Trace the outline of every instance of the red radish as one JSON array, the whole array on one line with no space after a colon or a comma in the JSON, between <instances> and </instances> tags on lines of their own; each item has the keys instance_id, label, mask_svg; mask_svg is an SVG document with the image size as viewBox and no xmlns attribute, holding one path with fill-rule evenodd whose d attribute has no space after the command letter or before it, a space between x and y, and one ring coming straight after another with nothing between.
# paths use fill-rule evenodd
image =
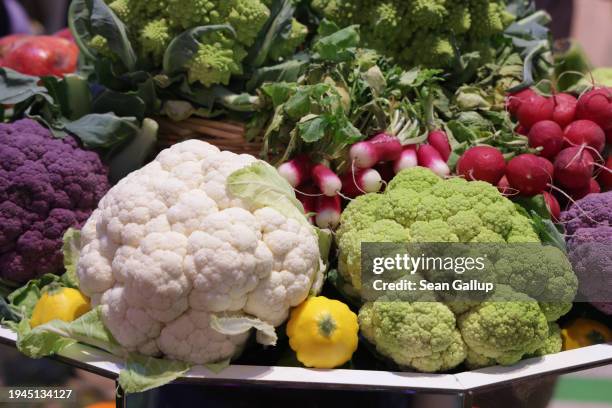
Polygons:
<instances>
[{"instance_id":1,"label":"red radish","mask_svg":"<svg viewBox=\"0 0 612 408\"><path fill-rule=\"evenodd\" d=\"M604 168L602 168L600 173L598 177L599 182L603 191L608 191L612 189L612 157L608 157L605 164Z\"/></svg>"},{"instance_id":2,"label":"red radish","mask_svg":"<svg viewBox=\"0 0 612 408\"><path fill-rule=\"evenodd\" d=\"M305 155L300 155L278 167L279 174L288 181L291 186L295 188L310 180L311 174L312 164L309 158Z\"/></svg>"},{"instance_id":3,"label":"red radish","mask_svg":"<svg viewBox=\"0 0 612 408\"><path fill-rule=\"evenodd\" d=\"M417 151L417 146L415 145L404 146L401 156L394 163L394 170L395 174L399 173L402 170L412 168L418 166Z\"/></svg>"},{"instance_id":4,"label":"red radish","mask_svg":"<svg viewBox=\"0 0 612 408\"><path fill-rule=\"evenodd\" d=\"M312 214L316 213L316 205L317 197L321 195L321 192L317 188L312 185L305 185L301 186L299 191L296 191L296 195L297 199L301 202L304 209L305 214ZM314 223L314 216L310 215L309 219L311 223Z\"/></svg>"},{"instance_id":5,"label":"red radish","mask_svg":"<svg viewBox=\"0 0 612 408\"><path fill-rule=\"evenodd\" d=\"M519 192L521 196L531 197L540 194L545 191L548 186L550 181L550 177L543 163L541 158L532 154L522 154L512 159L508 164L506 168L506 176L511 187Z\"/></svg>"},{"instance_id":6,"label":"red radish","mask_svg":"<svg viewBox=\"0 0 612 408\"><path fill-rule=\"evenodd\" d=\"M528 137L530 147L537 148L541 147L540 155L545 158L552 159L560 152L563 146L564 138L564 134L562 128L555 121L546 120L535 123L529 132Z\"/></svg>"},{"instance_id":7,"label":"red radish","mask_svg":"<svg viewBox=\"0 0 612 408\"><path fill-rule=\"evenodd\" d=\"M608 131L612 130L612 88L596 88L582 95L578 101L576 113L576 118L581 119L590 120L598 124L604 131Z\"/></svg>"},{"instance_id":8,"label":"red radish","mask_svg":"<svg viewBox=\"0 0 612 408\"><path fill-rule=\"evenodd\" d=\"M606 137L604 132L599 125L589 120L577 120L566 127L564 132L565 138L566 146L578 146L585 145L591 147L600 153L603 151L606 141Z\"/></svg>"},{"instance_id":9,"label":"red radish","mask_svg":"<svg viewBox=\"0 0 612 408\"><path fill-rule=\"evenodd\" d=\"M612 144L612 129L608 129L606 132L606 143L608 144Z\"/></svg>"},{"instance_id":10,"label":"red radish","mask_svg":"<svg viewBox=\"0 0 612 408\"><path fill-rule=\"evenodd\" d=\"M375 168L375 170L379 172L381 176L382 180L383 180L388 183L389 182L393 179L395 175L393 163L389 162L385 162L387 163L379 163Z\"/></svg>"},{"instance_id":11,"label":"red radish","mask_svg":"<svg viewBox=\"0 0 612 408\"><path fill-rule=\"evenodd\" d=\"M518 110L523 102L528 101L533 97L539 95L530 88L527 88L522 90L515 93L511 94L506 97L506 108L509 113L513 116L517 114Z\"/></svg>"},{"instance_id":12,"label":"red radish","mask_svg":"<svg viewBox=\"0 0 612 408\"><path fill-rule=\"evenodd\" d=\"M538 95L533 96L533 97L521 104L517 112L517 117L521 125L528 129L530 129L535 123L546 120L552 119L554 108L554 100Z\"/></svg>"},{"instance_id":13,"label":"red radish","mask_svg":"<svg viewBox=\"0 0 612 408\"><path fill-rule=\"evenodd\" d=\"M561 93L553 96L554 108L552 120L558 124L563 128L570 124L574 120L576 113L577 103L577 99L572 95L565 93Z\"/></svg>"},{"instance_id":14,"label":"red radish","mask_svg":"<svg viewBox=\"0 0 612 408\"><path fill-rule=\"evenodd\" d=\"M561 151L554 161L555 169L554 179L557 185L564 188L574 190L581 189L587 187L593 174L594 168L594 160L592 155L583 147L578 146L567 148Z\"/></svg>"},{"instance_id":15,"label":"red radish","mask_svg":"<svg viewBox=\"0 0 612 408\"><path fill-rule=\"evenodd\" d=\"M60 37L46 36L11 36L11 41L5 40L0 46L0 58L2 58L2 66L9 68L27 75L38 76L62 76L68 73L72 73L76 71L79 51L75 43Z\"/></svg>"},{"instance_id":16,"label":"red radish","mask_svg":"<svg viewBox=\"0 0 612 408\"><path fill-rule=\"evenodd\" d=\"M489 146L476 146L467 150L460 158L457 164L457 173L468 180L479 180L488 182L496 186L500 180L504 175L506 165L505 160L501 152L496 148Z\"/></svg>"},{"instance_id":17,"label":"red radish","mask_svg":"<svg viewBox=\"0 0 612 408\"><path fill-rule=\"evenodd\" d=\"M588 185L583 188L579 189L571 190L568 189L567 193L570 195L573 200L579 200L585 197L589 194L596 193L601 193L601 188L595 179L591 179Z\"/></svg>"},{"instance_id":18,"label":"red radish","mask_svg":"<svg viewBox=\"0 0 612 408\"><path fill-rule=\"evenodd\" d=\"M426 167L433 171L433 172L441 177L444 177L450 175L450 169L446 162L443 159L439 152L432 146L427 144L423 144L418 147L417 153L417 157L419 166Z\"/></svg>"},{"instance_id":19,"label":"red radish","mask_svg":"<svg viewBox=\"0 0 612 408\"><path fill-rule=\"evenodd\" d=\"M543 195L547 208L551 217L553 221L557 222L559 219L561 211L559 202L551 193L544 191Z\"/></svg>"},{"instance_id":20,"label":"red radish","mask_svg":"<svg viewBox=\"0 0 612 408\"><path fill-rule=\"evenodd\" d=\"M350 160L356 167L361 169L370 168L380 162L395 161L401 154L402 150L402 146L398 138L394 136L385 133L381 133L370 140L357 143L352 146L349 152Z\"/></svg>"},{"instance_id":21,"label":"red radish","mask_svg":"<svg viewBox=\"0 0 612 408\"><path fill-rule=\"evenodd\" d=\"M340 192L342 187L342 183L339 177L330 169L326 166L322 164L317 164L312 170L312 179L315 184L321 191L325 196L334 197Z\"/></svg>"},{"instance_id":22,"label":"red radish","mask_svg":"<svg viewBox=\"0 0 612 408\"><path fill-rule=\"evenodd\" d=\"M510 185L506 176L504 175L497 184L497 187L501 194L507 196L512 195L512 192L515 191Z\"/></svg>"},{"instance_id":23,"label":"red radish","mask_svg":"<svg viewBox=\"0 0 612 408\"><path fill-rule=\"evenodd\" d=\"M428 143L432 146L439 152L441 156L444 161L448 161L452 151L447 134L444 131L438 130L429 133L428 138Z\"/></svg>"},{"instance_id":24,"label":"red radish","mask_svg":"<svg viewBox=\"0 0 612 408\"><path fill-rule=\"evenodd\" d=\"M515 129L515 131L516 133L521 135L526 136L529 134L529 130L523 126L519 124Z\"/></svg>"},{"instance_id":25,"label":"red radish","mask_svg":"<svg viewBox=\"0 0 612 408\"><path fill-rule=\"evenodd\" d=\"M350 171L342 176L342 187L343 185L342 193L346 196L351 197L356 197L366 193L374 193L380 191L383 184L381 176L379 172L373 169L359 169L354 173Z\"/></svg>"},{"instance_id":26,"label":"red radish","mask_svg":"<svg viewBox=\"0 0 612 408\"><path fill-rule=\"evenodd\" d=\"M551 161L547 159L542 157L538 157L539 159L540 164L544 169L547 175L549 176L549 180L551 181L553 180L554 172L554 165Z\"/></svg>"},{"instance_id":27,"label":"red radish","mask_svg":"<svg viewBox=\"0 0 612 408\"><path fill-rule=\"evenodd\" d=\"M325 196L318 197L316 201L316 225L320 228L328 228L332 229L338 226L340 221L342 208L341 207L341 197L337 195L333 197Z\"/></svg>"}]
</instances>

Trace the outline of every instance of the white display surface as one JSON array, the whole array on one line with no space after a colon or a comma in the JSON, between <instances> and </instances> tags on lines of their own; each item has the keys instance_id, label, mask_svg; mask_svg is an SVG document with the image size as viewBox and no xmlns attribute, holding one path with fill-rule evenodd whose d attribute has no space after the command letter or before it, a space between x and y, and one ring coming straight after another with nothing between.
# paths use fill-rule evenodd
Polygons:
<instances>
[{"instance_id":1,"label":"white display surface","mask_svg":"<svg viewBox=\"0 0 612 408\"><path fill-rule=\"evenodd\" d=\"M454 374L432 374L397 372L335 369L325 370L290 367L232 365L219 373L215 373L203 367L195 366L178 382L225 382L248 383L263 385L277 385L296 386L304 388L375 389L404 389L430 391L449 393L460 393L472 390L511 383L532 377L567 373L604 365L612 364L612 344L601 344L547 356L524 360L510 367L498 366ZM74 345L61 352L57 358L67 363L115 380L123 366L121 359L103 351L84 345ZM16 333L0 326L0 343L13 344L16 340Z\"/></svg>"}]
</instances>

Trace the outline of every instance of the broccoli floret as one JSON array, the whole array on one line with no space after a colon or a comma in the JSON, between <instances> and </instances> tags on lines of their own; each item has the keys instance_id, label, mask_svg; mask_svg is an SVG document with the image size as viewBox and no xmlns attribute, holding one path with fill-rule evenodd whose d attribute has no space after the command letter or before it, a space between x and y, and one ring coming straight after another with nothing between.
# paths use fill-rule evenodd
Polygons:
<instances>
[{"instance_id":1,"label":"broccoli floret","mask_svg":"<svg viewBox=\"0 0 612 408\"><path fill-rule=\"evenodd\" d=\"M538 357L550 354L554 354L559 353L562 349L563 342L559 325L555 323L549 323L549 329L548 336L542 345L532 354L534 357Z\"/></svg>"},{"instance_id":2,"label":"broccoli floret","mask_svg":"<svg viewBox=\"0 0 612 408\"><path fill-rule=\"evenodd\" d=\"M467 348L456 328L456 322L454 314L444 304L433 302L401 302L376 301L364 304L359 313L359 323L361 332L366 339L375 345L378 352L391 359L400 366L411 367L424 372L431 372L447 370L455 367L463 362L466 356Z\"/></svg>"},{"instance_id":3,"label":"broccoli floret","mask_svg":"<svg viewBox=\"0 0 612 408\"><path fill-rule=\"evenodd\" d=\"M502 285L498 285L496 292L490 299L471 309L459 317L458 325L464 340L470 349L483 356L495 360L498 364L509 365L516 363L524 356L535 352L544 343L548 336L548 323L537 302L526 295L517 293L510 288Z\"/></svg>"}]
</instances>

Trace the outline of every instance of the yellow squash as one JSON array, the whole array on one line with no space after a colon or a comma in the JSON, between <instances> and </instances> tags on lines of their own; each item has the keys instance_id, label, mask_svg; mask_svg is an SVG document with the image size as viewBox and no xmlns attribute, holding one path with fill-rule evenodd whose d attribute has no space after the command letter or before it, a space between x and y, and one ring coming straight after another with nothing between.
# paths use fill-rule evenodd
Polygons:
<instances>
[{"instance_id":1,"label":"yellow squash","mask_svg":"<svg viewBox=\"0 0 612 408\"><path fill-rule=\"evenodd\" d=\"M70 288L59 288L55 289L51 289L42 294L34 309L30 321L31 328L44 324L53 320L62 320L68 322L72 321L91 310L90 301L80 291Z\"/></svg>"},{"instance_id":2,"label":"yellow squash","mask_svg":"<svg viewBox=\"0 0 612 408\"><path fill-rule=\"evenodd\" d=\"M287 326L287 331L290 347L296 352L298 360L307 367L320 368L334 368L344 364L350 360L358 345L358 325L357 316L344 303L321 296L309 298L292 311Z\"/></svg>"},{"instance_id":3,"label":"yellow squash","mask_svg":"<svg viewBox=\"0 0 612 408\"><path fill-rule=\"evenodd\" d=\"M612 342L612 331L605 325L596 321L584 318L579 318L570 322L562 329L561 333L563 341L563 350L570 350L590 346L590 345L603 343Z\"/></svg>"}]
</instances>

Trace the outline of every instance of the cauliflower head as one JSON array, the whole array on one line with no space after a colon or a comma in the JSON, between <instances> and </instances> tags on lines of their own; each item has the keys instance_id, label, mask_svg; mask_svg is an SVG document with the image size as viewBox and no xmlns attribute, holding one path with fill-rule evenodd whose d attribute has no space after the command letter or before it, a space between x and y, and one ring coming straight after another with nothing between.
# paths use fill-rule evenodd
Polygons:
<instances>
[{"instance_id":1,"label":"cauliflower head","mask_svg":"<svg viewBox=\"0 0 612 408\"><path fill-rule=\"evenodd\" d=\"M71 227L80 228L109 188L108 171L96 153L82 149L74 138L70 136L60 139L54 137L51 132L33 120L25 119L9 124L0 124L0 278L20 284L47 273L58 274L63 273L62 239L65 232Z\"/></svg>"},{"instance_id":2,"label":"cauliflower head","mask_svg":"<svg viewBox=\"0 0 612 408\"><path fill-rule=\"evenodd\" d=\"M359 290L361 283L360 248L361 242L408 242L412 243L427 242L522 243L539 243L539 238L531 225L530 220L520 213L512 202L499 193L495 187L485 182L469 182L458 178L443 180L426 168L417 167L402 171L390 182L384 194L366 194L352 201L343 212L337 236L340 257L339 270L343 277ZM393 226L385 229L380 227L381 222L392 222Z\"/></svg>"},{"instance_id":3,"label":"cauliflower head","mask_svg":"<svg viewBox=\"0 0 612 408\"><path fill-rule=\"evenodd\" d=\"M299 304L307 297L322 271L316 231L304 220L289 216L281 210L233 195L226 181L233 173L259 162L254 157L222 151L204 142L189 140L162 151L154 161L126 177L108 192L83 228L81 248L77 269L81 290L90 298L94 306L100 305L104 323L122 347L149 355L159 355L196 364L216 362L238 355L249 333L227 334L210 326L219 317L247 317L274 326L284 323L290 308Z\"/></svg>"},{"instance_id":4,"label":"cauliflower head","mask_svg":"<svg viewBox=\"0 0 612 408\"><path fill-rule=\"evenodd\" d=\"M361 333L369 341L376 345L376 350L381 354L391 359L401 366L413 368L425 372L445 371L455 367L465 360L467 352L467 348L456 326L455 315L444 304L435 302L421 302L387 301L378 300L373 302L366 303L361 309L358 316Z\"/></svg>"}]
</instances>

